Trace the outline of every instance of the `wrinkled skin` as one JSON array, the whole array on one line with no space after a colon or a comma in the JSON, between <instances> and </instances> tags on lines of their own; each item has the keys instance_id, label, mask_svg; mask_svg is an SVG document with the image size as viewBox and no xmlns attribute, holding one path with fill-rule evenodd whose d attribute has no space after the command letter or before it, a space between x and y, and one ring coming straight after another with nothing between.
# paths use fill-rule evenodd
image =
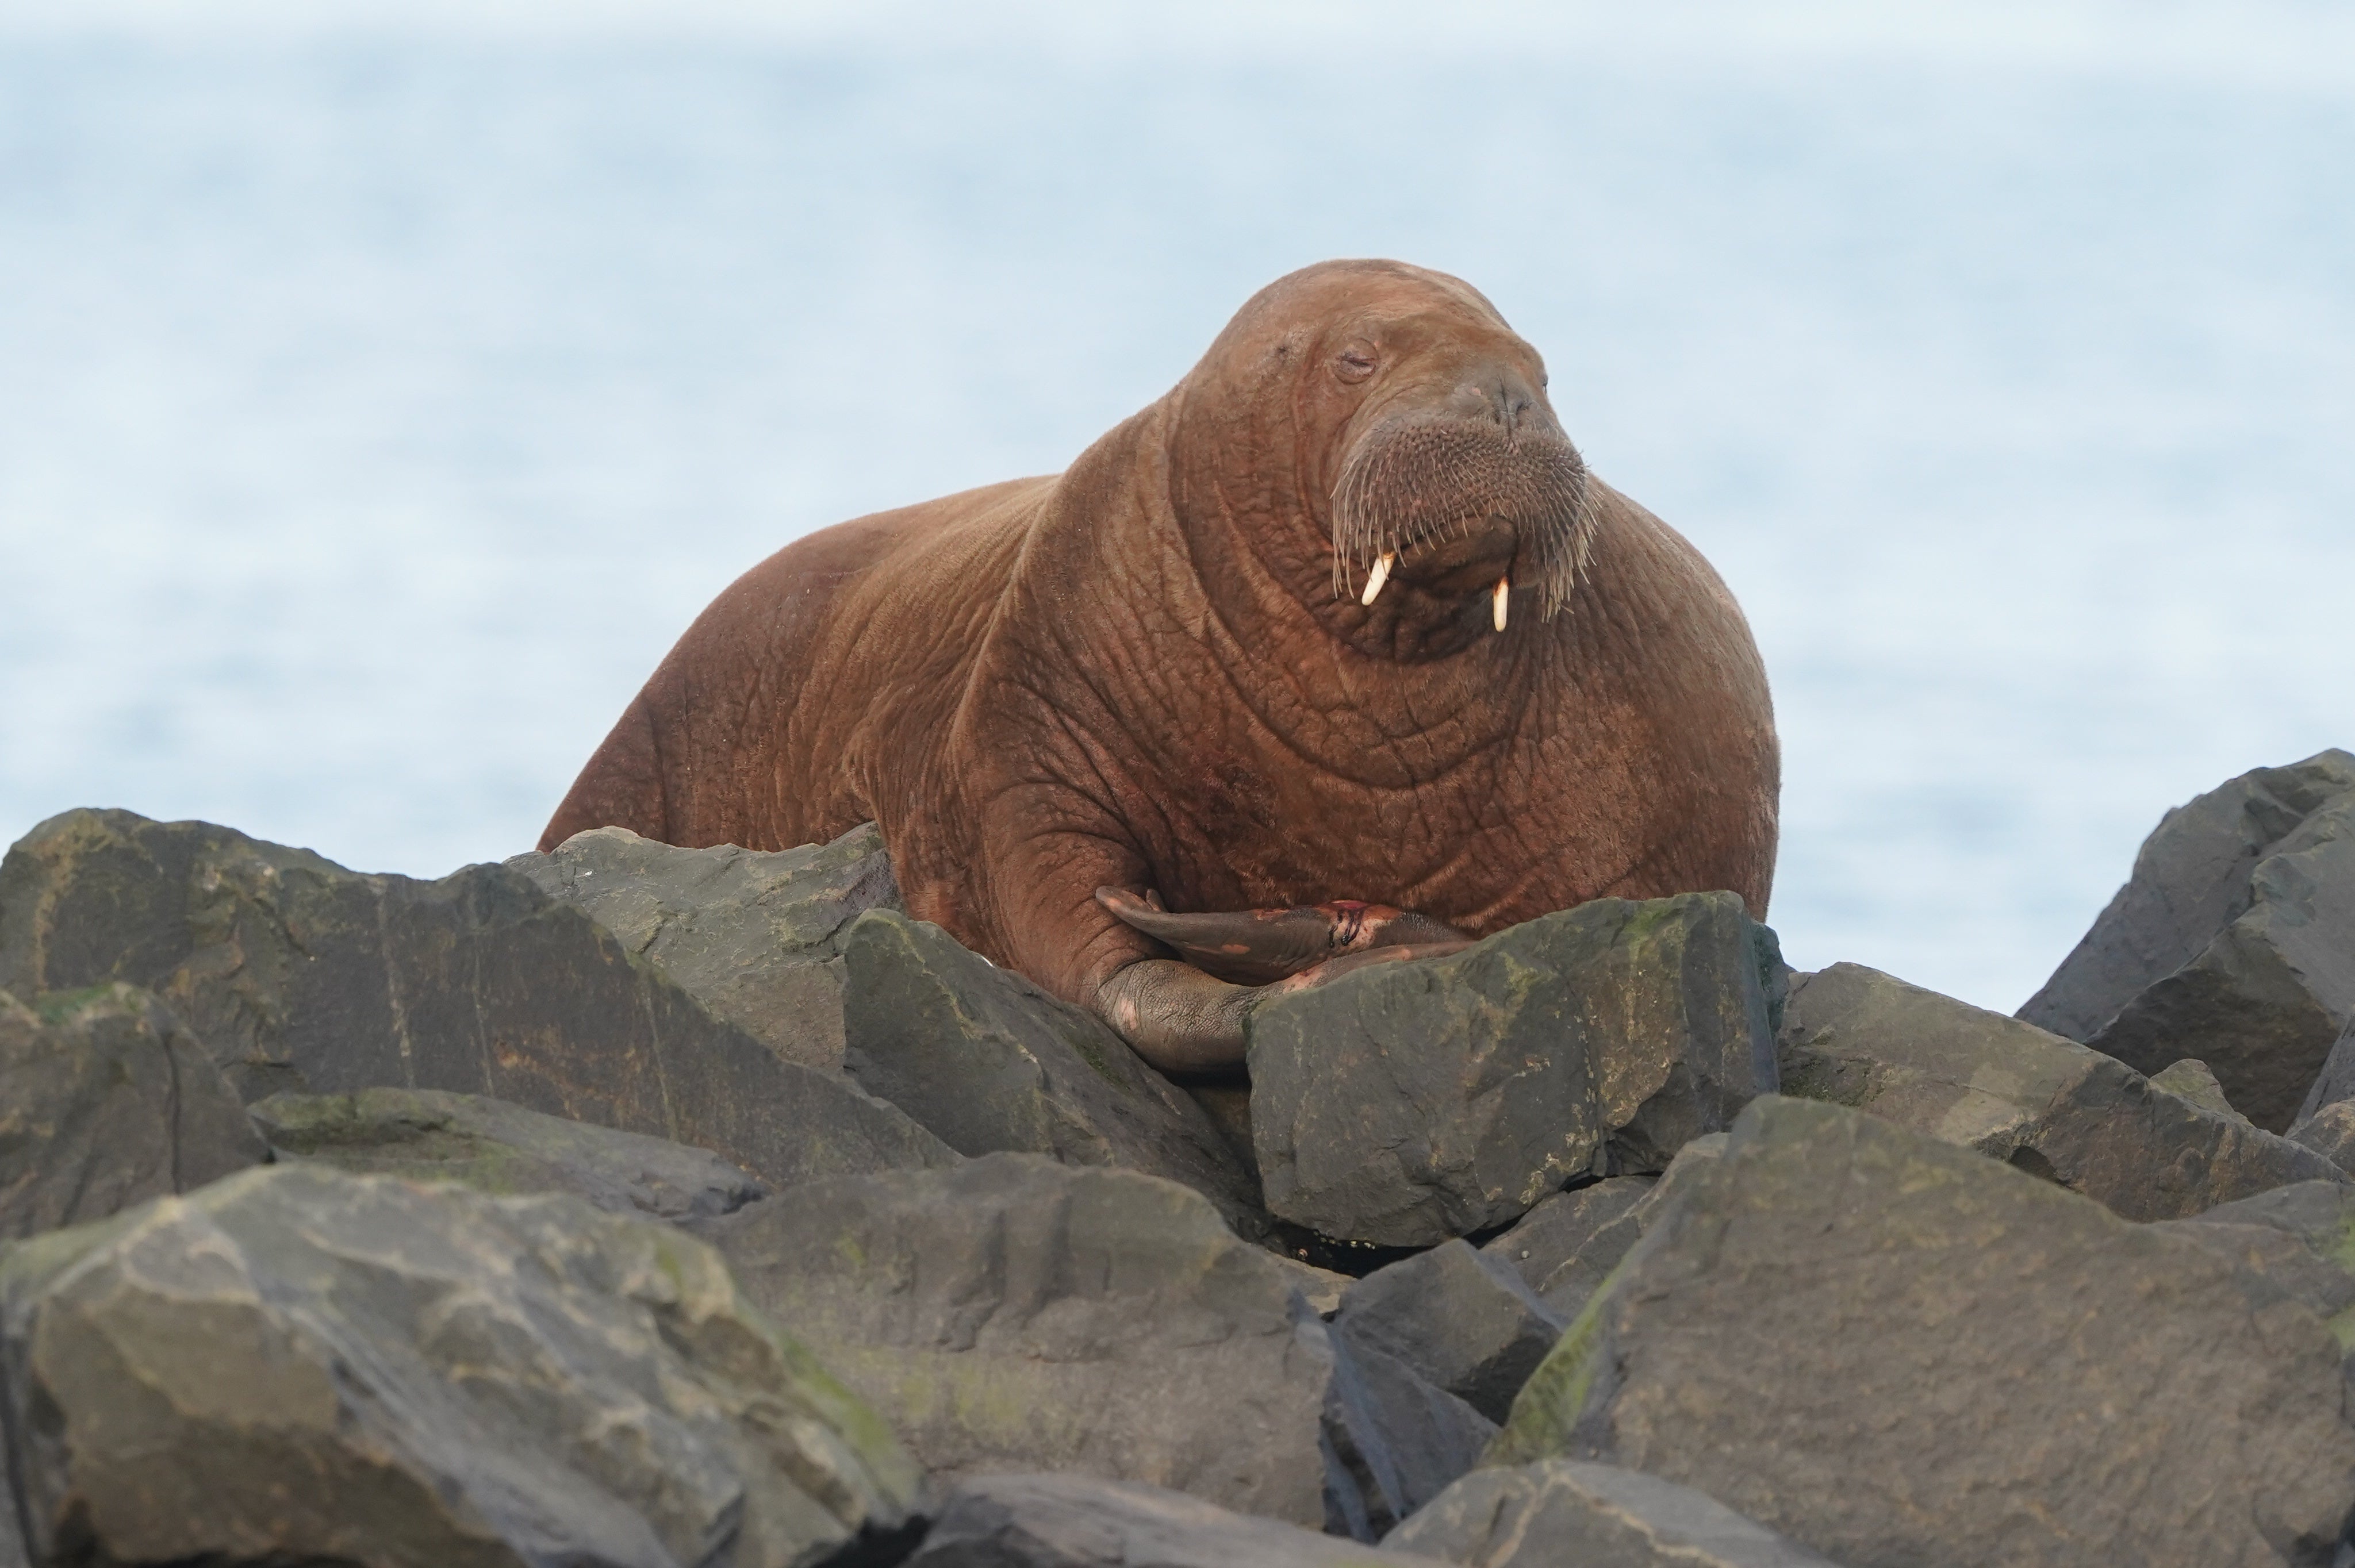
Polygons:
<instances>
[{"instance_id":1,"label":"wrinkled skin","mask_svg":"<svg viewBox=\"0 0 2355 1568\"><path fill-rule=\"evenodd\" d=\"M1421 956L1587 899L1731 888L1764 916L1775 853L1778 755L1764 674L1742 616L1721 582L1682 536L1586 472L1547 404L1540 359L1467 284L1396 262L1327 262L1280 280L1249 302L1177 388L1095 442L1063 475L1015 481L840 524L794 543L736 581L689 628L589 763L547 829L542 847L605 823L676 844L786 848L878 821L910 908L980 952L1102 1015L1166 1072L1218 1072L1241 1063L1243 1018L1264 987L1313 983L1359 963ZM1397 555L1373 603L1359 602L1374 559ZM1498 579L1509 580L1505 628L1495 629Z\"/></svg>"}]
</instances>

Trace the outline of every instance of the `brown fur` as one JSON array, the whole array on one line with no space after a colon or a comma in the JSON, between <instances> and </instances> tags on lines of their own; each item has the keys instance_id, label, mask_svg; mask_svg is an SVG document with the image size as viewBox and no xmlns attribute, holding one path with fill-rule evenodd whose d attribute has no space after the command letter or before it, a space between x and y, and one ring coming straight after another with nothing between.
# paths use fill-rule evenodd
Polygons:
<instances>
[{"instance_id":1,"label":"brown fur","mask_svg":"<svg viewBox=\"0 0 2355 1568\"><path fill-rule=\"evenodd\" d=\"M671 843L781 848L879 821L911 911L1063 996L1136 1025L1103 994L1114 972L1165 951L1093 901L1098 885L1156 889L1173 912L1371 899L1431 915L1475 936L1594 897L1732 888L1764 915L1774 861L1779 759L1764 673L1742 614L1720 579L1682 536L1587 473L1546 407L1538 357L1466 284L1392 262L1334 262L1293 274L1255 296L1174 391L1096 441L1063 475L1015 481L844 524L790 545L731 585L687 631L582 772L541 842L610 822ZM1411 545L1371 609L1334 582L1361 583L1374 551ZM1508 630L1492 631L1487 586L1508 570L1517 587Z\"/></svg>"}]
</instances>

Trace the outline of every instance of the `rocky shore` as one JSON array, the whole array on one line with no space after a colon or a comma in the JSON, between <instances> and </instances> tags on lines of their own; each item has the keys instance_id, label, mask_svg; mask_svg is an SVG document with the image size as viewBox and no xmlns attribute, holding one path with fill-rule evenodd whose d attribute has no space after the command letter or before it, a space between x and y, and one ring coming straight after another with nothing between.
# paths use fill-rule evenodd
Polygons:
<instances>
[{"instance_id":1,"label":"rocky shore","mask_svg":"<svg viewBox=\"0 0 2355 1568\"><path fill-rule=\"evenodd\" d=\"M76 810L40 824L0 866L0 1564L1229 1567L1238 1564L1689 1565L2327 1564L2354 1560L2355 757L2336 751L2238 778L2166 816L2107 910L2016 1018L1848 963L1798 975L1731 894L1593 903L1506 930L1452 958L1371 969L1263 1004L1250 1023L1250 1087L1167 1081L1105 1027L905 914L875 830L779 853L669 848L611 829L432 882L362 874L219 827Z\"/></svg>"}]
</instances>

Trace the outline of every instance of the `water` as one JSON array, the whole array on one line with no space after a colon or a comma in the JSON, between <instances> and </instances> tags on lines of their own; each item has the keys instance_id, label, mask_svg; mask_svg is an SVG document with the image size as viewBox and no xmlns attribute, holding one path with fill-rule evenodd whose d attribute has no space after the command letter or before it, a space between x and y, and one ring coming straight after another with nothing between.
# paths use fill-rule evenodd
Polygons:
<instances>
[{"instance_id":1,"label":"water","mask_svg":"<svg viewBox=\"0 0 2355 1568\"><path fill-rule=\"evenodd\" d=\"M2111 893L2162 810L2234 773L2355 738L2355 59L2314 47L2320 10L2008 13L1987 29L1892 35L1834 8L1769 37L1703 10L1637 36L1574 12L1549 26L1419 35L1391 12L1324 12L1263 37L1228 12L1130 32L1041 9L1007 29L917 37L829 14L673 28L431 24L322 33L261 10L238 29L159 26L133 7L113 25L0 25L0 837L76 803L220 821L365 868L431 874L527 846L581 762L685 622L733 575L791 537L845 516L1018 473L1050 471L1179 376L1237 304L1269 278L1324 255L1392 254L1470 278L1549 358L1557 408L1595 469L1692 536L1745 603L1774 677L1787 769L1774 923L1803 967L1849 958L2007 1010L2035 988Z\"/></svg>"}]
</instances>

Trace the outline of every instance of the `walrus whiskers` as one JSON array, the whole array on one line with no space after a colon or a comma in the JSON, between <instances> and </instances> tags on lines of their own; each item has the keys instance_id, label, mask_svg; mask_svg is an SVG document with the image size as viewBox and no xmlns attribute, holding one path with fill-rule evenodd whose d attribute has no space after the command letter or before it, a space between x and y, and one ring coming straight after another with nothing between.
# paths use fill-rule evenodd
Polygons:
<instances>
[{"instance_id":1,"label":"walrus whiskers","mask_svg":"<svg viewBox=\"0 0 2355 1568\"><path fill-rule=\"evenodd\" d=\"M1386 584L1399 554L1412 545L1468 538L1476 521L1493 518L1508 522L1523 538L1533 564L1526 581L1539 590L1541 617L1549 620L1568 602L1583 578L1593 530L1583 462L1567 439L1514 436L1477 421L1424 418L1396 421L1368 433L1348 455L1332 496L1333 575L1336 597L1348 593L1353 567L1364 567L1369 577L1359 601L1369 607Z\"/></svg>"}]
</instances>

